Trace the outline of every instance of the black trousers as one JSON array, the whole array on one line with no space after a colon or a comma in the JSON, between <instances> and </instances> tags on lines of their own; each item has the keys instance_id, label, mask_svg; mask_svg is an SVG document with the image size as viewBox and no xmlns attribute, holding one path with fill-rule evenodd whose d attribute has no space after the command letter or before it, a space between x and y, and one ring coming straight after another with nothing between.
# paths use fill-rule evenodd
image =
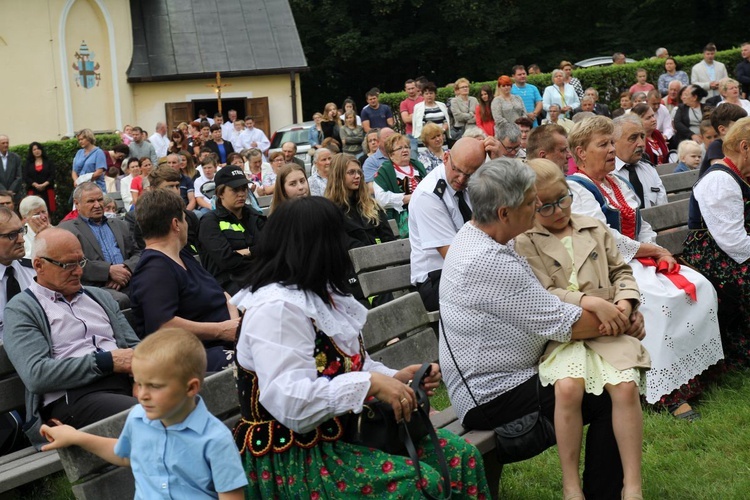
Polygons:
<instances>
[{"instance_id":1,"label":"black trousers","mask_svg":"<svg viewBox=\"0 0 750 500\"><path fill-rule=\"evenodd\" d=\"M430 312L439 310L439 290L441 274L442 270L440 269L429 273L426 281L417 284L417 290L421 297L427 311Z\"/></svg>"},{"instance_id":2,"label":"black trousers","mask_svg":"<svg viewBox=\"0 0 750 500\"><path fill-rule=\"evenodd\" d=\"M590 500L616 500L620 498L623 482L623 472L619 453L612 426L612 408L609 396L606 391L598 397L585 392L582 404L583 423L589 425L585 446L585 460L583 478L583 488L586 498ZM540 402L544 415L554 423L554 415L555 399L553 386L542 387L536 375L527 381L491 401L469 411L464 418L463 425L468 428L482 430L491 430L498 426L521 417L536 410ZM537 385L539 396L537 400Z\"/></svg>"},{"instance_id":3,"label":"black trousers","mask_svg":"<svg viewBox=\"0 0 750 500\"><path fill-rule=\"evenodd\" d=\"M55 418L65 424L80 428L130 408L137 403L137 399L132 396L132 384L126 374L113 374L81 388L68 390L66 395L42 408L41 414L44 421Z\"/></svg>"}]
</instances>

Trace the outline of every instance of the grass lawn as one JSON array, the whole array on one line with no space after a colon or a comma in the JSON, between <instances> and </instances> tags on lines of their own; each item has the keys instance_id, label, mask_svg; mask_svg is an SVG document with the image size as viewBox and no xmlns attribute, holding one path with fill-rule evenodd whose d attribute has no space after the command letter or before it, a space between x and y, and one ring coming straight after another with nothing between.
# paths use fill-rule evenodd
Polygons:
<instances>
[{"instance_id":1,"label":"grass lawn","mask_svg":"<svg viewBox=\"0 0 750 500\"><path fill-rule=\"evenodd\" d=\"M644 452L643 461L644 499L684 499L737 500L750 498L750 370L723 376L719 384L710 387L694 407L702 413L703 419L691 424L648 409L644 411ZM530 460L505 466L502 477L501 498L505 500L558 500L561 496L561 475L555 447ZM63 472L16 490L0 495L0 500L33 499L66 500L74 498ZM445 387L441 386L431 400L434 409L442 409L449 405Z\"/></svg>"},{"instance_id":2,"label":"grass lawn","mask_svg":"<svg viewBox=\"0 0 750 500\"><path fill-rule=\"evenodd\" d=\"M665 413L657 413L649 409L644 410L643 478L644 482L644 499L704 499L725 500L750 498L750 371L724 375L718 385L711 386L694 406L702 415L702 419L691 424L677 419ZM560 468L555 447L536 457L523 462L506 465L503 470L501 496L502 500L557 500L562 497ZM434 408L443 408L448 404L444 386L432 399Z\"/></svg>"}]
</instances>

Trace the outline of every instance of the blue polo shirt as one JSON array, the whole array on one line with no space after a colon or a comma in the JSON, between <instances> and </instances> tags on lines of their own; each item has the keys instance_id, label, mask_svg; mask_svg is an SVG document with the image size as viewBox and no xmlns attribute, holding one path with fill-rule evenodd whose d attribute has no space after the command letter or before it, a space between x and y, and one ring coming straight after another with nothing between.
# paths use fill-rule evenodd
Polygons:
<instances>
[{"instance_id":1,"label":"blue polo shirt","mask_svg":"<svg viewBox=\"0 0 750 500\"><path fill-rule=\"evenodd\" d=\"M536 103L542 101L542 97L536 86L526 83L524 87L519 87L514 83L511 89L511 94L519 96L523 102L527 113L530 113L534 111ZM533 127L537 127L537 122L536 119L533 123Z\"/></svg>"},{"instance_id":2,"label":"blue polo shirt","mask_svg":"<svg viewBox=\"0 0 750 500\"><path fill-rule=\"evenodd\" d=\"M198 395L196 407L183 422L165 428L160 420L148 420L142 406L138 404L131 410L114 450L118 456L130 459L136 486L135 499L217 499L219 492L226 492L241 488L248 484L239 453L229 430L221 421L209 413L202 399Z\"/></svg>"}]
</instances>

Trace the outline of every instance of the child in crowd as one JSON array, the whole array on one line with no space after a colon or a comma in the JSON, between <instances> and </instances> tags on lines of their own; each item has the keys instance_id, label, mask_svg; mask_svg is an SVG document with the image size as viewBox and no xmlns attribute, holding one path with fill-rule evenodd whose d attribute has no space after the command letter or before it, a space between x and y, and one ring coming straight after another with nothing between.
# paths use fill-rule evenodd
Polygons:
<instances>
[{"instance_id":1,"label":"child in crowd","mask_svg":"<svg viewBox=\"0 0 750 500\"><path fill-rule=\"evenodd\" d=\"M239 454L230 431L222 422L209 413L199 393L206 369L206 356L204 346L193 334L181 329L172 328L159 330L145 339L133 350L132 369L139 403L131 410L119 439L96 436L79 431L69 426L42 426L41 433L50 443L43 447L43 451L76 445L116 465L132 467L136 485L136 498L218 498L224 500L243 499L247 480Z\"/></svg>"},{"instance_id":2,"label":"child in crowd","mask_svg":"<svg viewBox=\"0 0 750 500\"><path fill-rule=\"evenodd\" d=\"M596 315L601 322L600 333L605 336L587 340L576 340L565 343L550 342L539 366L539 378L543 385L555 384L555 429L562 471L564 499L584 499L579 478L579 464L583 424L581 406L584 393L601 394L605 389L611 397L613 425L623 467L624 477L623 499L641 500L642 417L639 392L645 392L645 370L650 367L650 357L638 339L622 334L627 330L632 310L640 304L640 294L630 268L623 260L607 227L596 219L571 213L572 195L559 168L549 160L538 159L527 162L536 173L537 196L542 204L536 211L536 224L532 229L517 237L515 247L518 253L526 257L535 274L545 288L565 302L575 304Z\"/></svg>"},{"instance_id":3,"label":"child in crowd","mask_svg":"<svg viewBox=\"0 0 750 500\"><path fill-rule=\"evenodd\" d=\"M684 172L697 169L700 165L702 154L701 147L697 142L690 140L681 141L678 147L678 157L679 161L678 165L673 173Z\"/></svg>"},{"instance_id":4,"label":"child in crowd","mask_svg":"<svg viewBox=\"0 0 750 500\"><path fill-rule=\"evenodd\" d=\"M205 195L201 189L205 183L213 181L217 170L217 162L213 155L208 155L201 163L200 167L201 175L194 181L195 198L197 207L194 211L198 217L200 217L214 208L212 205L212 200Z\"/></svg>"},{"instance_id":5,"label":"child in crowd","mask_svg":"<svg viewBox=\"0 0 750 500\"><path fill-rule=\"evenodd\" d=\"M636 76L637 82L631 86L629 90L630 94L634 94L638 92L642 92L647 93L650 91L656 89L653 85L647 82L648 73L645 69L639 68L636 72Z\"/></svg>"},{"instance_id":6,"label":"child in crowd","mask_svg":"<svg viewBox=\"0 0 750 500\"><path fill-rule=\"evenodd\" d=\"M632 101L632 95L628 91L620 93L620 108L624 110L627 114L633 106Z\"/></svg>"}]
</instances>

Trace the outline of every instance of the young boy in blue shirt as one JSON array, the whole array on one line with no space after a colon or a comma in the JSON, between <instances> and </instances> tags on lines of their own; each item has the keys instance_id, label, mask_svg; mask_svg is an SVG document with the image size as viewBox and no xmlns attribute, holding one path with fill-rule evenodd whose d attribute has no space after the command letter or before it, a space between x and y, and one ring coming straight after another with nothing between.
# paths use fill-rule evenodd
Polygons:
<instances>
[{"instance_id":1,"label":"young boy in blue shirt","mask_svg":"<svg viewBox=\"0 0 750 500\"><path fill-rule=\"evenodd\" d=\"M204 402L198 395L206 369L206 354L202 343L192 334L182 329L172 328L158 331L148 336L133 351L132 368L139 404L131 410L119 439L96 436L79 431L69 426L42 426L41 433L50 443L42 447L43 451L76 445L116 465L131 467L135 478L137 499L168 498L218 498L222 500L243 499L247 480L239 454L230 431L222 422L208 412Z\"/></svg>"}]
</instances>

